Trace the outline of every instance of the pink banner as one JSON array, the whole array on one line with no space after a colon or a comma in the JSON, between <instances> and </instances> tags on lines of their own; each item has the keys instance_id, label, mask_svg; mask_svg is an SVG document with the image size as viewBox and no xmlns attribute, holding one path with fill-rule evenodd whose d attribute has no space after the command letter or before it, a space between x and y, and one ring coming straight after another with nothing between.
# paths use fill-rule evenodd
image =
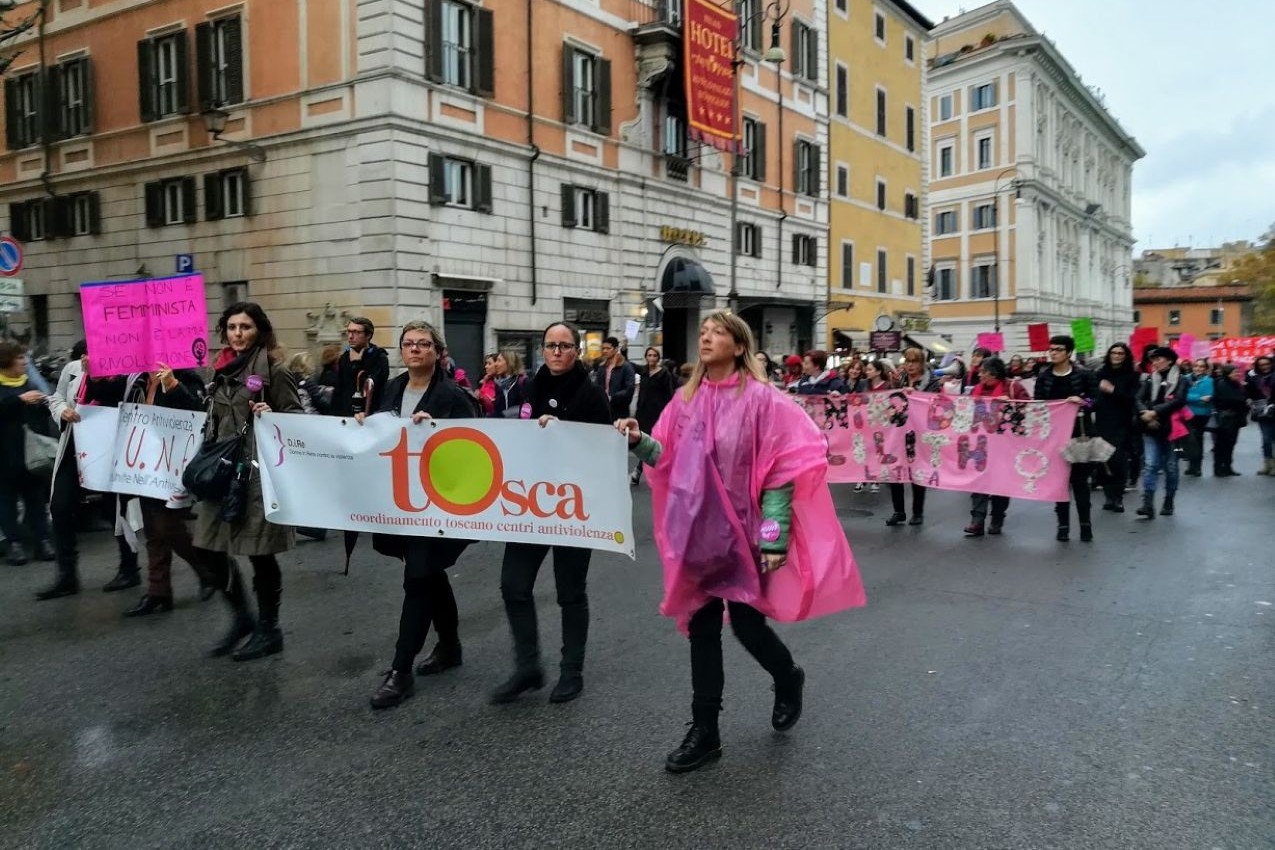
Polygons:
<instances>
[{"instance_id":1,"label":"pink banner","mask_svg":"<svg viewBox=\"0 0 1275 850\"><path fill-rule=\"evenodd\" d=\"M1212 359L1221 362L1229 362L1246 365L1250 364L1259 356L1269 356L1275 353L1275 336L1262 336L1258 337L1230 338L1212 341Z\"/></svg>"},{"instance_id":2,"label":"pink banner","mask_svg":"<svg viewBox=\"0 0 1275 850\"><path fill-rule=\"evenodd\" d=\"M156 279L84 283L81 287L82 311L90 361L90 374L101 377L152 370L157 362L176 369L204 367L208 360L208 325L203 276L196 274Z\"/></svg>"},{"instance_id":3,"label":"pink banner","mask_svg":"<svg viewBox=\"0 0 1275 850\"><path fill-rule=\"evenodd\" d=\"M1173 348L1182 359L1191 359L1193 355L1193 348L1197 339L1193 334L1183 333L1178 338L1173 344Z\"/></svg>"},{"instance_id":4,"label":"pink banner","mask_svg":"<svg viewBox=\"0 0 1275 850\"><path fill-rule=\"evenodd\" d=\"M1067 501L1070 466L1060 455L1072 432L1078 409L1072 403L973 399L969 396L891 391L835 397L805 396L796 397L822 431L828 444L830 483L912 482L933 488L1045 501Z\"/></svg>"},{"instance_id":5,"label":"pink banner","mask_svg":"<svg viewBox=\"0 0 1275 850\"><path fill-rule=\"evenodd\" d=\"M1003 333L994 333L986 332L977 334L976 342L976 346L986 348L994 354L999 354L1005 350Z\"/></svg>"}]
</instances>

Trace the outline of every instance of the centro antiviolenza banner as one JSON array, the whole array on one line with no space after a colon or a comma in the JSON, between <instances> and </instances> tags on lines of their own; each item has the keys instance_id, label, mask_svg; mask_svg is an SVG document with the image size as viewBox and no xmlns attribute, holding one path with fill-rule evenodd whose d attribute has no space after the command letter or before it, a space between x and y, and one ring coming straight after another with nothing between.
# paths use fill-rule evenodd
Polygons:
<instances>
[{"instance_id":1,"label":"centro antiviolenza banner","mask_svg":"<svg viewBox=\"0 0 1275 850\"><path fill-rule=\"evenodd\" d=\"M417 424L390 414L372 415L361 426L351 419L267 413L256 424L257 457L267 520L280 524L395 534L574 546L621 553L633 558L632 510L625 439L611 427L553 421L543 430L536 422L517 420L430 420Z\"/></svg>"}]
</instances>

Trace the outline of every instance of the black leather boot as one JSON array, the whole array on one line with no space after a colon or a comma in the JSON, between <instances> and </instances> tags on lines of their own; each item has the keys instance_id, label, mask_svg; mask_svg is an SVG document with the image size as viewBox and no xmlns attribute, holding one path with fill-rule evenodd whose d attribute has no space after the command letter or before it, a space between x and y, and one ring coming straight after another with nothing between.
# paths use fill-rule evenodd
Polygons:
<instances>
[{"instance_id":1,"label":"black leather boot","mask_svg":"<svg viewBox=\"0 0 1275 850\"><path fill-rule=\"evenodd\" d=\"M56 560L56 552L50 541L46 539L38 542L36 546L36 558L41 561L51 562Z\"/></svg>"},{"instance_id":2,"label":"black leather boot","mask_svg":"<svg viewBox=\"0 0 1275 850\"><path fill-rule=\"evenodd\" d=\"M508 679L492 692L489 700L491 704L505 704L515 701L523 692L541 689L544 684L544 674L541 668L537 667L529 669L517 671Z\"/></svg>"},{"instance_id":3,"label":"black leather boot","mask_svg":"<svg viewBox=\"0 0 1275 850\"><path fill-rule=\"evenodd\" d=\"M54 583L44 590L37 593L34 597L39 601L46 601L78 594L80 589L77 566L73 559L61 558L57 565L57 577Z\"/></svg>"},{"instance_id":4,"label":"black leather boot","mask_svg":"<svg viewBox=\"0 0 1275 850\"><path fill-rule=\"evenodd\" d=\"M693 771L720 758L722 751L716 713L710 718L706 713L692 722L680 746L667 755L665 764L666 770L672 773L683 773Z\"/></svg>"},{"instance_id":5,"label":"black leather boot","mask_svg":"<svg viewBox=\"0 0 1275 850\"><path fill-rule=\"evenodd\" d=\"M123 616L127 618L146 616L160 611L171 612L173 608L173 601L171 597L152 596L148 594L142 597L134 607L124 612Z\"/></svg>"},{"instance_id":6,"label":"black leather boot","mask_svg":"<svg viewBox=\"0 0 1275 850\"><path fill-rule=\"evenodd\" d=\"M8 546L7 557L7 563L12 566L21 566L26 565L29 561L25 547L22 543L11 541Z\"/></svg>"},{"instance_id":7,"label":"black leather boot","mask_svg":"<svg viewBox=\"0 0 1275 850\"><path fill-rule=\"evenodd\" d=\"M1154 492L1144 492L1143 496L1142 503L1135 513L1139 516L1148 519L1154 519L1155 515L1154 496Z\"/></svg>"},{"instance_id":8,"label":"black leather boot","mask_svg":"<svg viewBox=\"0 0 1275 850\"><path fill-rule=\"evenodd\" d=\"M236 662L255 660L279 653L283 650L283 636L276 619L267 619L263 617L258 622L249 641L233 653L232 657Z\"/></svg>"},{"instance_id":9,"label":"black leather boot","mask_svg":"<svg viewBox=\"0 0 1275 850\"><path fill-rule=\"evenodd\" d=\"M886 525L892 527L903 525L907 520L907 514L900 512L894 512L886 521Z\"/></svg>"},{"instance_id":10,"label":"black leather boot","mask_svg":"<svg viewBox=\"0 0 1275 850\"><path fill-rule=\"evenodd\" d=\"M572 701L579 696L583 688L582 672L586 647L589 622L589 614L587 602L561 606L563 647L560 677L550 696L550 703L563 703Z\"/></svg>"},{"instance_id":11,"label":"black leather boot","mask_svg":"<svg viewBox=\"0 0 1275 850\"><path fill-rule=\"evenodd\" d=\"M129 571L123 568L121 568L113 579L108 582L103 588L103 592L115 592L139 586L141 582L140 577L140 571L136 570Z\"/></svg>"},{"instance_id":12,"label":"black leather boot","mask_svg":"<svg viewBox=\"0 0 1275 850\"><path fill-rule=\"evenodd\" d=\"M1167 493L1164 500L1160 513L1161 516L1173 516L1175 509L1175 493Z\"/></svg>"},{"instance_id":13,"label":"black leather boot","mask_svg":"<svg viewBox=\"0 0 1275 850\"><path fill-rule=\"evenodd\" d=\"M414 694L414 679L410 671L390 670L382 683L374 693L370 700L371 707L378 710L395 707Z\"/></svg>"},{"instance_id":14,"label":"black leather boot","mask_svg":"<svg viewBox=\"0 0 1275 850\"><path fill-rule=\"evenodd\" d=\"M216 566L214 574L209 577L223 590L232 612L232 624L225 636L212 649L209 653L211 657L219 657L231 654L243 640L254 632L255 622L248 605L246 592L242 578L237 567L230 558L224 557L222 562Z\"/></svg>"},{"instance_id":15,"label":"black leather boot","mask_svg":"<svg viewBox=\"0 0 1275 850\"><path fill-rule=\"evenodd\" d=\"M417 665L415 673L422 676L439 674L449 669L461 666L462 662L462 652L460 644L448 645L440 641L423 661Z\"/></svg>"},{"instance_id":16,"label":"black leather boot","mask_svg":"<svg viewBox=\"0 0 1275 850\"><path fill-rule=\"evenodd\" d=\"M795 664L791 671L782 682L777 679L774 685L775 698L772 714L772 727L778 731L785 731L793 727L801 717L803 706L803 696L805 677L804 670Z\"/></svg>"}]
</instances>

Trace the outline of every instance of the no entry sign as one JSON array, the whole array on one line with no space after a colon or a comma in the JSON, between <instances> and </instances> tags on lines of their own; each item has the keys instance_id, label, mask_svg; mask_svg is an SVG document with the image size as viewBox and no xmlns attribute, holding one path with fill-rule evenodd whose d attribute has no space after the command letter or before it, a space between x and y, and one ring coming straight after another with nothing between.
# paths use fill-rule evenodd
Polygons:
<instances>
[{"instance_id":1,"label":"no entry sign","mask_svg":"<svg viewBox=\"0 0 1275 850\"><path fill-rule=\"evenodd\" d=\"M2 236L0 240L0 275L7 276L14 276L21 270L23 262L23 249L21 243L10 236Z\"/></svg>"}]
</instances>

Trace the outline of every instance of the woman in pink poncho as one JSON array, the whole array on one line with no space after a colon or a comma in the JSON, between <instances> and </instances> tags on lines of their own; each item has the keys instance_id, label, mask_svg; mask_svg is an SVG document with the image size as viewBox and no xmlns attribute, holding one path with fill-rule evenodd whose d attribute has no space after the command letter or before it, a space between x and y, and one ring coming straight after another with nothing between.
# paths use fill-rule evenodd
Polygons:
<instances>
[{"instance_id":1,"label":"woman in pink poncho","mask_svg":"<svg viewBox=\"0 0 1275 850\"><path fill-rule=\"evenodd\" d=\"M721 756L718 724L724 681L721 640L724 609L729 611L731 628L744 646L776 680L771 724L777 731L791 728L800 718L805 673L764 619L797 621L865 604L865 597L851 551L836 516L826 482L826 443L805 411L769 384L754 358L755 345L749 326L730 312L714 312L700 327L700 360L688 382L665 409L652 435L642 434L633 418L617 421L640 460L650 466L656 538L663 563L665 592L660 612L676 619L690 637L694 720L680 747L668 754L665 768L676 773L691 771Z\"/></svg>"}]
</instances>

